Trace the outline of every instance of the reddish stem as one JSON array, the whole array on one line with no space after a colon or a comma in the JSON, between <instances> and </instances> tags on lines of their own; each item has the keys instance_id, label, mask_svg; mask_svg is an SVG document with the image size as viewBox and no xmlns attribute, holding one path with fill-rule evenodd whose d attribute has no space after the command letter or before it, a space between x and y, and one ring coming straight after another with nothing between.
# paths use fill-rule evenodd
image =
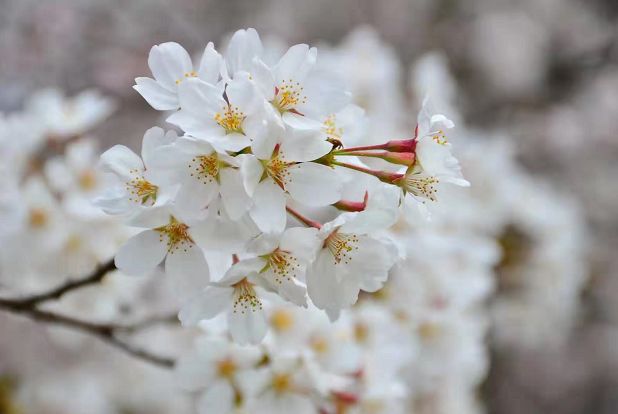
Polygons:
<instances>
[{"instance_id":1,"label":"reddish stem","mask_svg":"<svg viewBox=\"0 0 618 414\"><path fill-rule=\"evenodd\" d=\"M313 227L319 229L323 226L318 222L314 220L312 220L306 217L299 212L292 208L293 207L286 206L286 209L288 213L289 213L298 220L304 224L309 227Z\"/></svg>"},{"instance_id":2,"label":"reddish stem","mask_svg":"<svg viewBox=\"0 0 618 414\"><path fill-rule=\"evenodd\" d=\"M335 156L341 153L355 152L360 151L384 150L395 152L414 152L416 145L416 138L411 138L409 139L395 140L391 140L385 143L376 145L364 146L345 148L335 151L334 152Z\"/></svg>"},{"instance_id":3,"label":"reddish stem","mask_svg":"<svg viewBox=\"0 0 618 414\"><path fill-rule=\"evenodd\" d=\"M393 184L405 175L397 173L393 173L386 171L381 171L373 170L363 167L335 160L330 163L334 165L354 170L374 176L386 183Z\"/></svg>"},{"instance_id":4,"label":"reddish stem","mask_svg":"<svg viewBox=\"0 0 618 414\"><path fill-rule=\"evenodd\" d=\"M368 193L366 190L363 201L359 202L346 200L341 200L332 205L340 210L351 212L357 212L364 211L367 205L368 197Z\"/></svg>"},{"instance_id":5,"label":"reddish stem","mask_svg":"<svg viewBox=\"0 0 618 414\"><path fill-rule=\"evenodd\" d=\"M353 156L366 157L379 158L391 163L409 166L415 163L415 154L412 152L402 152L380 151L375 152L361 151L347 153L349 152L341 152L337 153L337 156Z\"/></svg>"}]
</instances>

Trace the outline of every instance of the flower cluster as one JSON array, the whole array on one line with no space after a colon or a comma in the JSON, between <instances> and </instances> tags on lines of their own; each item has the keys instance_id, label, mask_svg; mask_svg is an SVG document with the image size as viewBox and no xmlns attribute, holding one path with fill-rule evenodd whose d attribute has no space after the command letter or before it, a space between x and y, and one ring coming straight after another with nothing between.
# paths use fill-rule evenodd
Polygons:
<instances>
[{"instance_id":1,"label":"flower cluster","mask_svg":"<svg viewBox=\"0 0 618 414\"><path fill-rule=\"evenodd\" d=\"M111 100L94 91L85 91L72 98L65 97L55 89L38 91L28 101L22 111L0 116L0 154L2 179L0 183L0 242L2 246L0 257L0 284L17 293L52 286L69 277L81 276L89 272L99 263L107 259L118 248L118 240L123 240L127 232L124 226L117 220L104 214L92 205L92 199L106 186L105 177L96 167L99 151L95 140L86 133L109 115L115 106Z\"/></svg>"},{"instance_id":2,"label":"flower cluster","mask_svg":"<svg viewBox=\"0 0 618 414\"><path fill-rule=\"evenodd\" d=\"M130 225L146 229L123 245L114 259L118 268L128 274L146 274L164 261L166 273L173 278L184 304L178 317L187 326L226 313L231 335L238 343L259 343L268 331L264 310L269 293L298 306L308 307L308 300L334 320L357 301L361 291L374 292L381 289L401 254L396 246L383 232L408 211L401 206L436 201L443 182L467 186L444 134L454 124L443 115L434 113L427 99L423 102L414 136L404 139L391 139L373 146L349 146L346 125L360 125L363 111L351 104L351 97L338 77L318 64L316 49L303 44L291 46L275 64L269 65L263 61L263 46L255 29L236 31L222 57L209 42L197 67L182 46L171 42L152 47L148 62L154 78L137 78L135 88L155 109L174 111L166 120L183 131L182 135L156 127L145 132L140 156L118 144L101 155L101 167L115 177L115 182L96 202L108 214L124 215ZM386 168L373 169L364 160L383 162Z\"/></svg>"}]
</instances>

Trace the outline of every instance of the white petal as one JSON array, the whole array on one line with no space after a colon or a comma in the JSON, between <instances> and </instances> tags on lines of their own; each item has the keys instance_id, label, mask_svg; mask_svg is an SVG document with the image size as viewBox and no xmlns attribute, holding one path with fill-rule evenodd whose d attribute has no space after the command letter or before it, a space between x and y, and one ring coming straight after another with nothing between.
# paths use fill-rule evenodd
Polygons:
<instances>
[{"instance_id":1,"label":"white petal","mask_svg":"<svg viewBox=\"0 0 618 414\"><path fill-rule=\"evenodd\" d=\"M228 66L231 77L234 76L237 71L248 70L254 57L262 55L263 49L261 41L258 34L254 29L250 28L246 30L239 30L231 37L225 56L225 60Z\"/></svg>"},{"instance_id":2,"label":"white petal","mask_svg":"<svg viewBox=\"0 0 618 414\"><path fill-rule=\"evenodd\" d=\"M193 71L191 59L187 51L177 43L173 42L168 42L153 46L149 54L148 64L156 80L168 89L173 90L176 84L176 81L184 79L184 74Z\"/></svg>"},{"instance_id":3,"label":"white petal","mask_svg":"<svg viewBox=\"0 0 618 414\"><path fill-rule=\"evenodd\" d=\"M257 187L253 196L253 200L254 204L249 213L252 218L261 231L268 233L279 233L284 230L286 223L286 199L283 190L279 187L271 180L268 179L261 182Z\"/></svg>"},{"instance_id":4,"label":"white petal","mask_svg":"<svg viewBox=\"0 0 618 414\"><path fill-rule=\"evenodd\" d=\"M308 162L295 165L288 168L289 177L286 185L286 189L294 200L309 206L324 206L332 204L340 200L341 196L342 184L336 170L321 164Z\"/></svg>"},{"instance_id":5,"label":"white petal","mask_svg":"<svg viewBox=\"0 0 618 414\"><path fill-rule=\"evenodd\" d=\"M283 80L291 78L296 81L302 82L315 65L317 54L317 49L313 48L310 49L306 44L298 44L290 47L274 68L275 75L276 73L275 79L279 82Z\"/></svg>"},{"instance_id":6,"label":"white petal","mask_svg":"<svg viewBox=\"0 0 618 414\"><path fill-rule=\"evenodd\" d=\"M260 258L256 258L250 259L243 260L231 266L224 276L217 284L227 285L231 286L237 283L251 275L257 273L264 265L264 260Z\"/></svg>"},{"instance_id":7,"label":"white petal","mask_svg":"<svg viewBox=\"0 0 618 414\"><path fill-rule=\"evenodd\" d=\"M135 176L134 170L141 173L144 169L144 166L142 161L138 155L125 146L121 145L115 145L102 154L100 160L100 166L104 171L113 173L124 179L130 179Z\"/></svg>"},{"instance_id":8,"label":"white petal","mask_svg":"<svg viewBox=\"0 0 618 414\"><path fill-rule=\"evenodd\" d=\"M205 82L199 79L192 78L182 82L178 89L181 108L197 116L213 116L227 105L223 98L221 89L211 84Z\"/></svg>"},{"instance_id":9,"label":"white petal","mask_svg":"<svg viewBox=\"0 0 618 414\"><path fill-rule=\"evenodd\" d=\"M234 410L233 411L235 396L234 391L230 384L226 381L220 380L215 383L212 387L209 387L199 399L197 404L198 414L232 414Z\"/></svg>"},{"instance_id":10,"label":"white petal","mask_svg":"<svg viewBox=\"0 0 618 414\"><path fill-rule=\"evenodd\" d=\"M179 103L176 90L172 91L162 86L153 79L145 77L139 77L135 79L136 85L132 86L155 110L174 110L179 108Z\"/></svg>"},{"instance_id":11,"label":"white petal","mask_svg":"<svg viewBox=\"0 0 618 414\"><path fill-rule=\"evenodd\" d=\"M240 158L241 166L240 168L244 187L249 196L253 196L255 190L260 182L264 169L258 158L249 154L240 155L236 158Z\"/></svg>"},{"instance_id":12,"label":"white petal","mask_svg":"<svg viewBox=\"0 0 618 414\"><path fill-rule=\"evenodd\" d=\"M359 278L359 282L363 290L372 292L380 289L387 279L389 271L395 263L398 257L397 250L394 244L366 236L357 236L358 240L357 249L351 252L351 259L348 265L344 267L345 278Z\"/></svg>"},{"instance_id":13,"label":"white petal","mask_svg":"<svg viewBox=\"0 0 618 414\"><path fill-rule=\"evenodd\" d=\"M180 311L178 316L183 326L191 326L196 324L202 320L211 319L232 305L233 295L233 288L211 286L196 295L190 300L184 304Z\"/></svg>"},{"instance_id":14,"label":"white petal","mask_svg":"<svg viewBox=\"0 0 618 414\"><path fill-rule=\"evenodd\" d=\"M252 201L245 190L240 172L231 168L224 168L220 170L219 176L221 185L220 189L222 201L225 209L231 220L237 220L243 215L244 215L251 206Z\"/></svg>"},{"instance_id":15,"label":"white petal","mask_svg":"<svg viewBox=\"0 0 618 414\"><path fill-rule=\"evenodd\" d=\"M304 267L300 269L294 269L296 271L286 277L280 277L274 274L270 269L258 276L261 280L261 282L267 284L267 289L274 292L278 292L283 298L299 306L307 307L306 292L306 288L304 284L297 280L296 276L300 273L304 273Z\"/></svg>"},{"instance_id":16,"label":"white petal","mask_svg":"<svg viewBox=\"0 0 618 414\"><path fill-rule=\"evenodd\" d=\"M236 222L219 217L209 218L192 226L189 231L194 241L205 250L211 250L232 253L238 252L243 246L253 235L247 225L241 221Z\"/></svg>"},{"instance_id":17,"label":"white petal","mask_svg":"<svg viewBox=\"0 0 618 414\"><path fill-rule=\"evenodd\" d=\"M215 180L209 181L201 181L195 177L189 177L184 179L184 181L179 190L175 198L175 207L187 215L192 216L198 214L208 206L208 205L219 192L219 185Z\"/></svg>"},{"instance_id":18,"label":"white petal","mask_svg":"<svg viewBox=\"0 0 618 414\"><path fill-rule=\"evenodd\" d=\"M275 82L274 75L271 70L262 60L258 58L254 58L252 62L250 72L252 75L254 81L264 97L267 101L271 101L274 97L275 89Z\"/></svg>"},{"instance_id":19,"label":"white petal","mask_svg":"<svg viewBox=\"0 0 618 414\"><path fill-rule=\"evenodd\" d=\"M123 272L130 275L140 275L153 270L164 258L167 253L167 239L162 237L161 233L153 230L148 230L138 234L130 239L121 247L115 257L115 265Z\"/></svg>"},{"instance_id":20,"label":"white petal","mask_svg":"<svg viewBox=\"0 0 618 414\"><path fill-rule=\"evenodd\" d=\"M245 72L236 75L226 86L226 92L230 105L234 107L239 107L239 109L247 115L253 111L256 104L258 96L257 97L255 86L249 78L249 74Z\"/></svg>"},{"instance_id":21,"label":"white petal","mask_svg":"<svg viewBox=\"0 0 618 414\"><path fill-rule=\"evenodd\" d=\"M234 341L241 345L250 344L256 344L260 343L266 334L267 330L267 324L264 312L260 309L243 311L239 310L235 311L231 311L228 315L228 320L230 332Z\"/></svg>"},{"instance_id":22,"label":"white petal","mask_svg":"<svg viewBox=\"0 0 618 414\"><path fill-rule=\"evenodd\" d=\"M313 130L318 131L322 129L323 123L317 120L301 115L291 112L286 112L282 116L286 124L294 129L303 130Z\"/></svg>"},{"instance_id":23,"label":"white petal","mask_svg":"<svg viewBox=\"0 0 618 414\"><path fill-rule=\"evenodd\" d=\"M204 288L209 282L209 269L203 253L199 247L192 243L190 243L175 250L168 253L165 263L165 270L167 275L173 279L173 284L179 298L186 298L194 295L196 291Z\"/></svg>"},{"instance_id":24,"label":"white petal","mask_svg":"<svg viewBox=\"0 0 618 414\"><path fill-rule=\"evenodd\" d=\"M167 135L162 128L154 127L146 131L143 137L141 154L146 168L151 168L151 158L155 150L160 147L171 144L174 142L177 136L175 132L171 130Z\"/></svg>"},{"instance_id":25,"label":"white petal","mask_svg":"<svg viewBox=\"0 0 618 414\"><path fill-rule=\"evenodd\" d=\"M276 145L285 132L285 127L280 117L270 103L263 101L261 106L258 106L254 114L245 120L245 131L253 140L251 145L253 154L260 159L270 159Z\"/></svg>"},{"instance_id":26,"label":"white petal","mask_svg":"<svg viewBox=\"0 0 618 414\"><path fill-rule=\"evenodd\" d=\"M322 241L318 236L318 230L314 228L295 227L287 229L283 234L279 246L282 250L291 252L296 257L309 261L313 260Z\"/></svg>"},{"instance_id":27,"label":"white petal","mask_svg":"<svg viewBox=\"0 0 618 414\"><path fill-rule=\"evenodd\" d=\"M310 129L291 129L283 138L280 151L281 157L288 161L313 161L329 153L334 145L325 140L325 136L320 130Z\"/></svg>"},{"instance_id":28,"label":"white petal","mask_svg":"<svg viewBox=\"0 0 618 414\"><path fill-rule=\"evenodd\" d=\"M339 280L337 273L341 273L341 268L346 265L342 263L335 264L332 254L326 249L322 249L318 255L316 260L308 271L307 276L307 288L309 296L317 308L328 310L336 310L348 307L355 303L358 297L359 290L358 283L350 278L347 280Z\"/></svg>"},{"instance_id":29,"label":"white petal","mask_svg":"<svg viewBox=\"0 0 618 414\"><path fill-rule=\"evenodd\" d=\"M168 205L161 205L163 206L146 207L140 206L134 207L134 212L126 221L127 225L134 227L149 228L156 228L168 224L169 222L171 211Z\"/></svg>"},{"instance_id":30,"label":"white petal","mask_svg":"<svg viewBox=\"0 0 618 414\"><path fill-rule=\"evenodd\" d=\"M323 116L338 112L351 102L351 94L345 90L343 83L329 73L320 71L314 71L304 84L305 89L304 91L307 97L306 103L298 105L298 110L303 114L308 117L321 120Z\"/></svg>"},{"instance_id":31,"label":"white petal","mask_svg":"<svg viewBox=\"0 0 618 414\"><path fill-rule=\"evenodd\" d=\"M198 72L199 78L206 82L211 84L215 84L218 80L220 75L222 60L221 55L216 51L212 42L209 42L205 50L201 60Z\"/></svg>"}]
</instances>

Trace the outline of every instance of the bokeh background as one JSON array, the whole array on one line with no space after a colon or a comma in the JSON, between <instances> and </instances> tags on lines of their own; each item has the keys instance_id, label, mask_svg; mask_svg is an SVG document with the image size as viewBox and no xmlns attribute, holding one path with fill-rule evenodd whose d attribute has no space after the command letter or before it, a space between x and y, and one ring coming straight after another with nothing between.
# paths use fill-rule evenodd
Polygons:
<instances>
[{"instance_id":1,"label":"bokeh background","mask_svg":"<svg viewBox=\"0 0 618 414\"><path fill-rule=\"evenodd\" d=\"M237 28L254 27L265 37L273 36L291 42L338 44L351 31L361 25L371 25L397 52L403 69L427 52L438 50L445 54L459 87L458 105L469 127L498 132L511 138L521 163L537 176L549 179L553 186L577 199L584 211L589 237L586 241L590 275L582 297L582 314L567 343L559 348L515 350L505 355L493 355L489 376L481 391L490 413L618 413L618 171L618 0L341 0L224 0L0 0L0 113L18 109L31 92L50 85L72 93L94 86L117 101L119 110L95 132L107 145L122 142L136 147L145 129L161 121L132 88L134 78L148 73L145 60L151 45L172 40L183 44L189 51L199 51L208 40L218 41Z\"/></svg>"}]
</instances>

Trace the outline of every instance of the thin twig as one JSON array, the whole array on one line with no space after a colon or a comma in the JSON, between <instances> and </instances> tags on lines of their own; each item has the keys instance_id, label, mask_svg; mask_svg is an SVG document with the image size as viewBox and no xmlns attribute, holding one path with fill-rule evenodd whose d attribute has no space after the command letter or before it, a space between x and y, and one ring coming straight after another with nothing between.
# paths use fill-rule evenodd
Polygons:
<instances>
[{"instance_id":1,"label":"thin twig","mask_svg":"<svg viewBox=\"0 0 618 414\"><path fill-rule=\"evenodd\" d=\"M302 215L301 213L289 206L286 206L286 208L287 212L297 219L299 221L309 227L313 227L319 229L321 228L321 223L318 222L314 220L312 220Z\"/></svg>"}]
</instances>

